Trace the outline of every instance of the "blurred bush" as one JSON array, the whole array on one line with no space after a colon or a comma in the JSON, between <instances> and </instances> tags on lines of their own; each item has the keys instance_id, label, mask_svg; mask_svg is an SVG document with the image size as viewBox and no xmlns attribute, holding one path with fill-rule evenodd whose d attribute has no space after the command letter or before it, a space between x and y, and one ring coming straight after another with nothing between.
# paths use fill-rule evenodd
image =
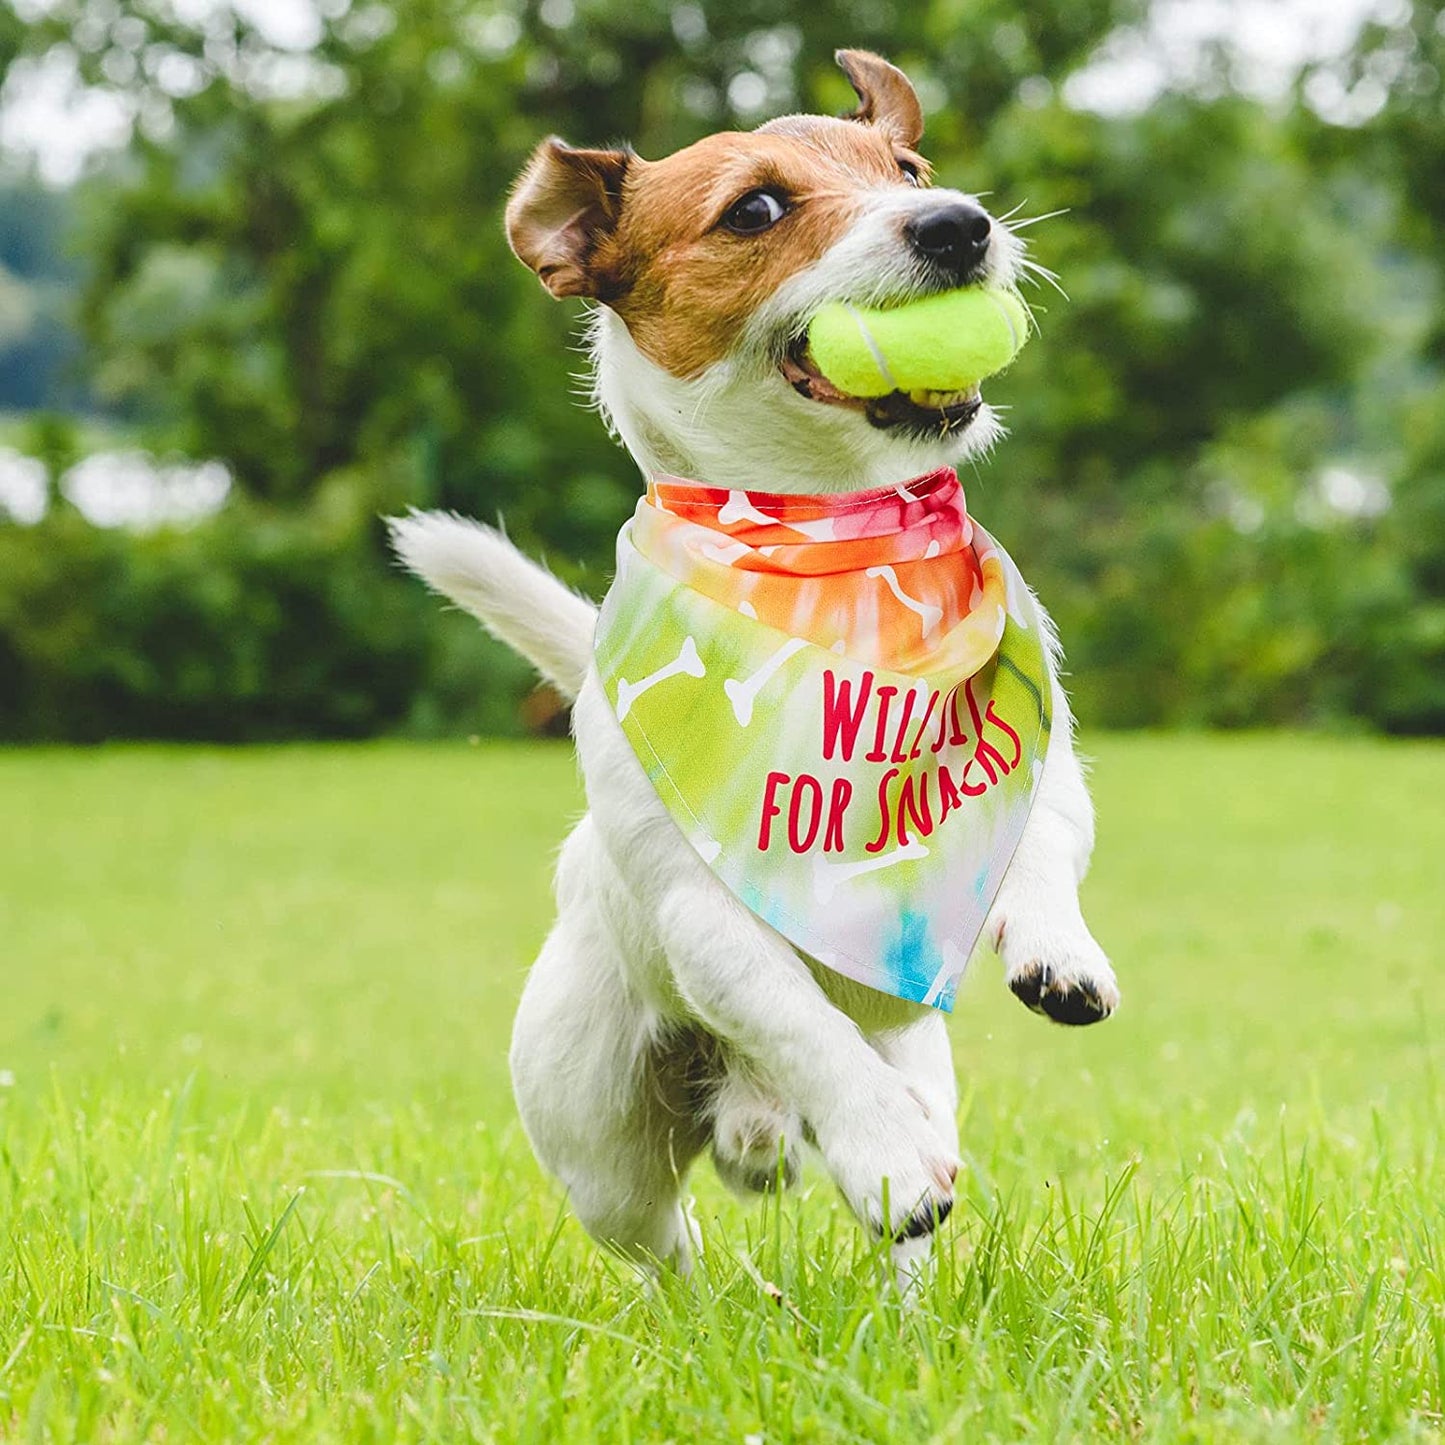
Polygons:
<instances>
[{"instance_id":1,"label":"blurred bush","mask_svg":"<svg viewBox=\"0 0 1445 1445\"><path fill-rule=\"evenodd\" d=\"M648 155L791 108L844 109L849 91L830 61L835 44L871 45L913 74L929 112L927 146L943 181L1056 216L1025 232L1072 299L1038 291L1043 337L990 392L1007 407L1013 438L967 480L972 506L1018 557L1061 626L1080 714L1091 725L1330 723L1445 731L1445 113L1439 104L1445 37L1438 0L1416 0L1275 106L1238 95L1223 61L1197 85L1133 114L1100 117L1067 103L1068 78L1145 7L1134 0L834 1L784 5L557 0L476 8L439 0L319 6L305 43L286 48L220 5L191 25L142 0L57 0L28 25L0 18L0 68L63 48L87 82L124 97L140 120L129 148L58 203L22 185L0 213L0 403L15 346L30 346L89 405L150 446L229 463L234 496L214 520L151 535L97 533L60 503L39 528L0 527L0 727L8 737L357 735L389 729L485 731L515 727L526 668L389 571L375 514L411 503L504 518L517 541L596 594L607 585L614 535L639 487L633 468L576 400L576 313L550 302L506 250L499 220L507 186L537 139L554 130L581 144L631 138ZM1323 78L1349 96L1384 78L1383 99L1361 123L1335 124L1305 102ZM85 367L56 362L55 289L70 275ZM76 439L49 421L31 429L58 479ZM70 217L71 262L55 263L56 205Z\"/></svg>"},{"instance_id":2,"label":"blurred bush","mask_svg":"<svg viewBox=\"0 0 1445 1445\"><path fill-rule=\"evenodd\" d=\"M324 504L288 513L244 502L199 525L135 535L92 526L69 507L56 507L34 528L0 527L0 738L91 742L116 737L224 740L368 736L404 725L416 732L517 731L512 700L528 683L523 667L501 648L477 648L474 623L455 615L435 625L435 602L386 566L379 523L343 508L330 510Z\"/></svg>"},{"instance_id":3,"label":"blurred bush","mask_svg":"<svg viewBox=\"0 0 1445 1445\"><path fill-rule=\"evenodd\" d=\"M236 739L309 735L362 736L399 723L407 714L424 665L425 633L412 590L374 565L377 541L352 519L318 518L315 508L288 515L245 503L202 525L137 536L92 526L69 507L55 507L34 529L0 528L0 736L92 741L111 736Z\"/></svg>"}]
</instances>

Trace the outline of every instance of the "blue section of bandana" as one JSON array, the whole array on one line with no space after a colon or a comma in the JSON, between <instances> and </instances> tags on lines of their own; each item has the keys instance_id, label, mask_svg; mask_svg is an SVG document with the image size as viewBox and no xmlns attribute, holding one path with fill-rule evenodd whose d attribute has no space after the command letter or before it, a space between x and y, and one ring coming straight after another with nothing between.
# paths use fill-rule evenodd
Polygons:
<instances>
[{"instance_id":1,"label":"blue section of bandana","mask_svg":"<svg viewBox=\"0 0 1445 1445\"><path fill-rule=\"evenodd\" d=\"M884 965L893 981L893 991L900 997L919 1002L924 999L942 964L942 958L931 936L928 916L924 913L905 909L899 918L898 931L890 941L884 955Z\"/></svg>"}]
</instances>

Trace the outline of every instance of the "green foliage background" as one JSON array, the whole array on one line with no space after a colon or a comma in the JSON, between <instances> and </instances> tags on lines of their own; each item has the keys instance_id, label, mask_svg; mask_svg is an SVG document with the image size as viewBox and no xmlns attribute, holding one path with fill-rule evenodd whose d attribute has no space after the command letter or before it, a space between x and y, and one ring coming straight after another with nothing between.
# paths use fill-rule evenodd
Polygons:
<instances>
[{"instance_id":1,"label":"green foliage background","mask_svg":"<svg viewBox=\"0 0 1445 1445\"><path fill-rule=\"evenodd\" d=\"M163 0L64 0L25 23L0 0L0 70L66 45L87 82L121 94L139 117L133 143L60 198L17 175L0 199L0 407L49 409L20 432L57 472L80 447L74 416L93 411L153 447L228 461L238 486L218 518L179 532L107 534L82 522L60 496L39 526L0 525L0 737L293 736L514 729L527 672L389 570L377 514L414 503L504 519L513 535L593 593L606 588L613 536L638 490L634 468L575 399L577 312L551 303L506 250L499 214L510 179L544 133L592 144L627 138L646 156L792 108L844 109L850 93L829 59L840 43L879 48L915 76L929 112L927 148L943 181L1056 216L1026 233L1072 299L1041 293L1042 337L991 393L1008 406L1013 438L968 481L972 507L1020 558L1064 633L1080 715L1093 725L1351 723L1407 733L1445 731L1445 26L1439 0L1418 0L1366 32L1326 79L1384 87L1384 104L1359 125L1332 124L1310 106L1311 73L1279 104L1253 101L1234 88L1229 57L1140 113L1106 118L1068 105L1063 85L1118 28L1141 21L1143 0L825 0L807 5L550 0L518 6L427 0L323 5L313 49L284 53L224 8L184 25ZM1390 505L1342 512L1319 484L1328 467L1365 477Z\"/></svg>"}]
</instances>

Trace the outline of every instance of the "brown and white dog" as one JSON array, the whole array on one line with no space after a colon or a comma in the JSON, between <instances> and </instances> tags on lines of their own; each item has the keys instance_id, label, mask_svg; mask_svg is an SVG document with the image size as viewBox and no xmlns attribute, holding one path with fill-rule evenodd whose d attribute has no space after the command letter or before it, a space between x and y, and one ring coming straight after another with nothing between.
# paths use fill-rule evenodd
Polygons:
<instances>
[{"instance_id":1,"label":"brown and white dog","mask_svg":"<svg viewBox=\"0 0 1445 1445\"><path fill-rule=\"evenodd\" d=\"M394 522L397 552L431 586L469 610L575 701L574 728L590 809L564 845L557 874L558 917L524 988L510 1058L520 1112L539 1159L563 1181L586 1229L630 1257L687 1268L696 1240L681 1194L691 1162L708 1146L725 1181L754 1190L797 1175L801 1142L810 1140L858 1218L893 1238L900 1268L914 1263L951 1207L957 1167L956 1088L943 1015L854 983L803 958L726 890L686 842L646 778L601 688L591 657L596 610L485 527L436 513ZM799 341L811 316L830 300L877 306L980 281L1011 284L1024 263L1022 242L967 194L931 187L919 101L904 73L873 54L844 50L837 57L862 102L852 117L787 116L747 133L718 133L659 161L545 140L518 181L505 216L511 246L554 296L590 298L596 403L646 475L671 473L719 487L821 494L903 481L984 451L1002 432L979 392L850 399L813 371ZM1053 658L1053 731L1034 808L985 929L1017 996L1061 1023L1088 1023L1109 1015L1119 998L1112 969L1081 915L1077 890L1092 848L1094 822Z\"/></svg>"}]
</instances>

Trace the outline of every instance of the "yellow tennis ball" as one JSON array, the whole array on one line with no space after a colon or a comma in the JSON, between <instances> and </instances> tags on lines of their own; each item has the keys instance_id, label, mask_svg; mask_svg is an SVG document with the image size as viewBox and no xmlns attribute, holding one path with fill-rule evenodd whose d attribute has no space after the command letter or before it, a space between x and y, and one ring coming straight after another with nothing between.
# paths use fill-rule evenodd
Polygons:
<instances>
[{"instance_id":1,"label":"yellow tennis ball","mask_svg":"<svg viewBox=\"0 0 1445 1445\"><path fill-rule=\"evenodd\" d=\"M1009 290L972 287L933 295L895 308L873 309L832 302L812 319L807 334L812 363L835 387L853 397L879 397L893 391L949 392L966 389L1005 368L1024 345L1030 330L1029 315L1018 296Z\"/></svg>"}]
</instances>

